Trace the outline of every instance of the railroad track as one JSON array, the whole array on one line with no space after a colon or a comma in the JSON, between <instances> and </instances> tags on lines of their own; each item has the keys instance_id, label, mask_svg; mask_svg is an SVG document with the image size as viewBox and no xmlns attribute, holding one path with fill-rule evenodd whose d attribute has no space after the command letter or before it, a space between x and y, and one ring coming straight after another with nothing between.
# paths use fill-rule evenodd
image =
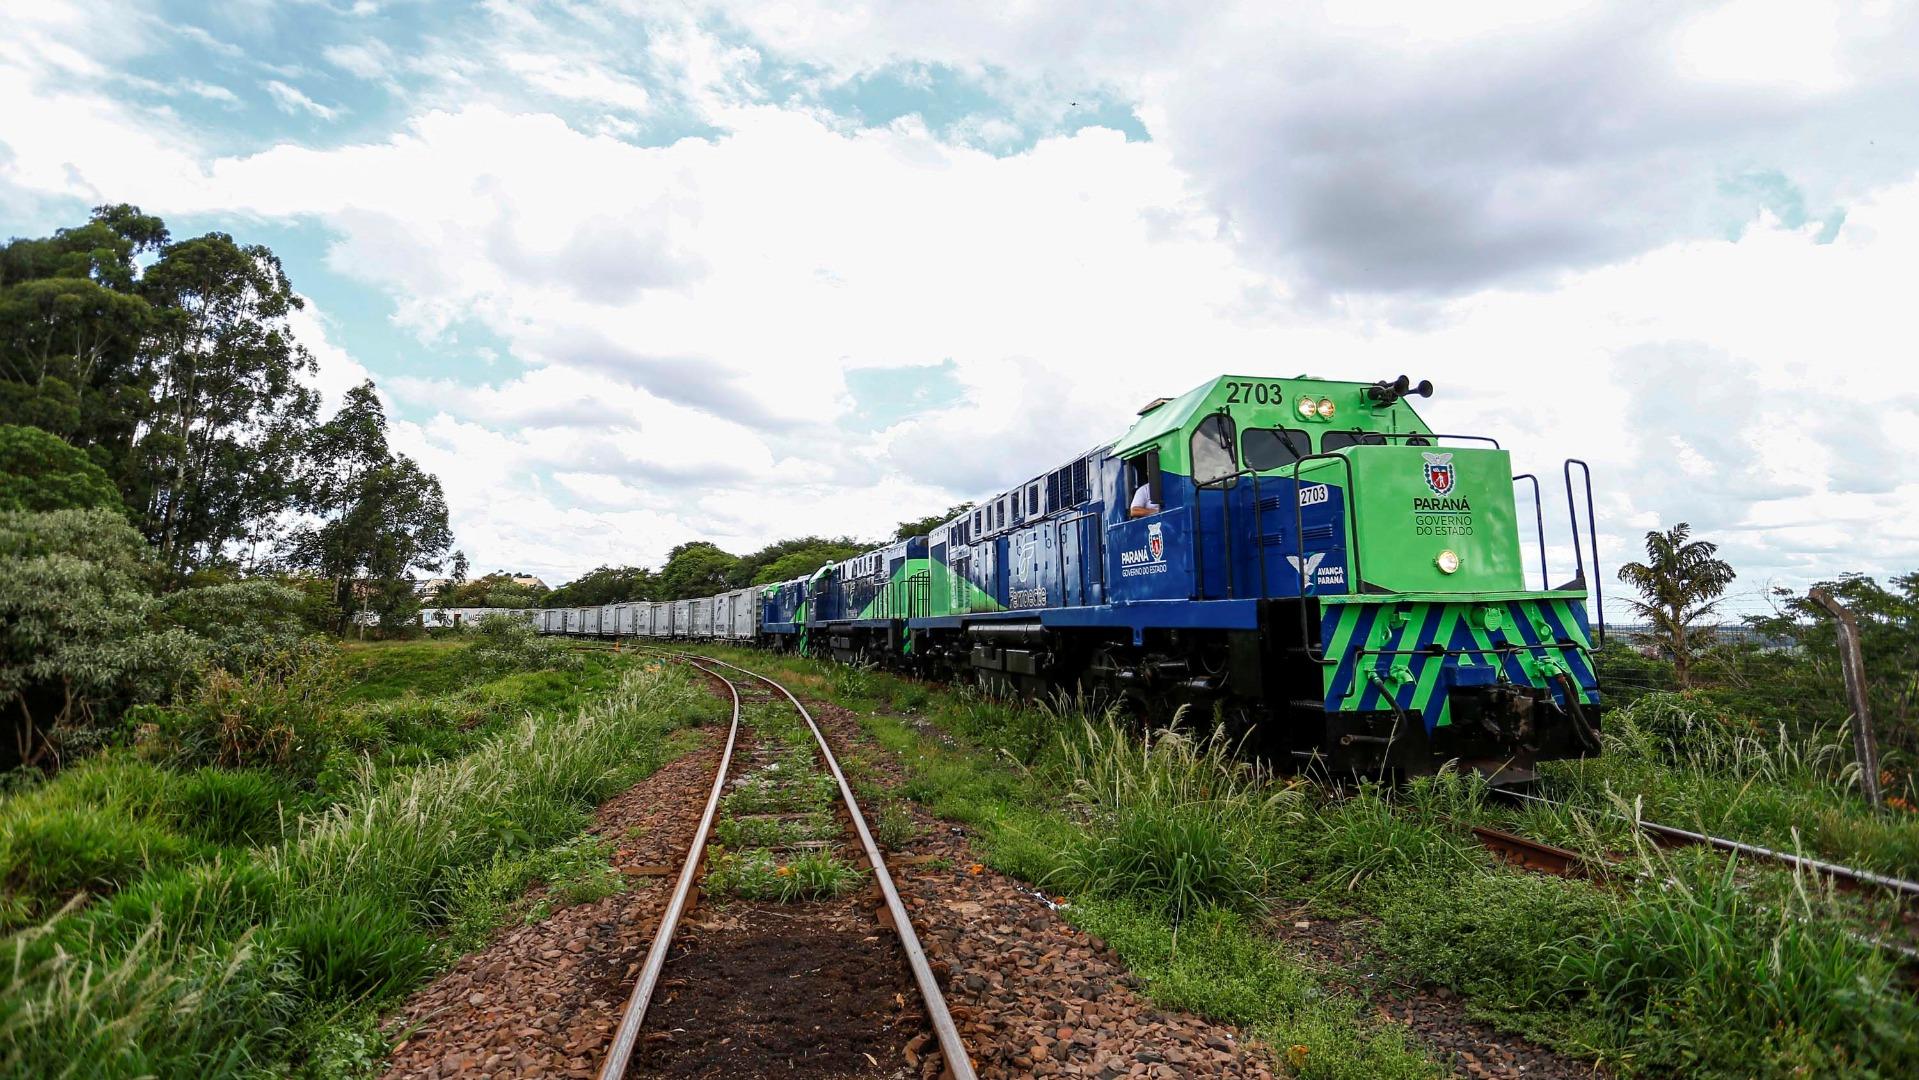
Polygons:
<instances>
[{"instance_id":1,"label":"railroad track","mask_svg":"<svg viewBox=\"0 0 1919 1080\"><path fill-rule=\"evenodd\" d=\"M1919 899L1919 882L1908 880L1654 822L1509 789L1498 791L1500 797L1603 816L1617 821L1628 821L1658 844L1665 847L1708 846L1744 857L1775 863L1828 878L1840 887L1854 890L1875 889L1890 893L1904 901ZM1602 875L1604 868L1593 866L1579 854L1496 829L1476 825L1472 830L1486 847L1517 865L1567 875Z\"/></svg>"},{"instance_id":2,"label":"railroad track","mask_svg":"<svg viewBox=\"0 0 1919 1080\"><path fill-rule=\"evenodd\" d=\"M676 883L622 1015L600 1074L601 1080L621 1080L627 1073L682 917L690 906L701 872L707 843L725 789L739 733L743 695L740 683L720 669L758 681L791 704L805 723L836 786L885 904L884 919L897 933L946 1068L946 1075L956 1080L974 1080L976 1075L947 1005L879 849L825 735L804 703L781 683L765 675L714 658L642 646L642 650L697 668L722 683L731 697L731 716L726 741L709 795ZM616 646L585 646L596 651L622 651Z\"/></svg>"}]
</instances>

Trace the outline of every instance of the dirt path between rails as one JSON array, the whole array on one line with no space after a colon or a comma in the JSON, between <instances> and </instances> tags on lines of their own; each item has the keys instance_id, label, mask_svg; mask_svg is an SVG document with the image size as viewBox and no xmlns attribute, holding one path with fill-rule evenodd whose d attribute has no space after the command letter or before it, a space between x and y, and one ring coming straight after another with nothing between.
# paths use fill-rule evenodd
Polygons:
<instances>
[{"instance_id":1,"label":"dirt path between rails","mask_svg":"<svg viewBox=\"0 0 1919 1080\"><path fill-rule=\"evenodd\" d=\"M778 1076L800 1078L905 1078L905 1046L929 1027L898 937L877 919L878 893L870 886L833 900L780 902L708 897L683 920L627 1074L631 1077L737 1078ZM865 868L866 861L842 809L834 813L841 830L832 849L847 865ZM744 725L728 790L754 769L753 728ZM755 694L742 698L749 703L771 702L770 696Z\"/></svg>"},{"instance_id":2,"label":"dirt path between rails","mask_svg":"<svg viewBox=\"0 0 1919 1080\"><path fill-rule=\"evenodd\" d=\"M670 892L711 785L724 734L702 731L702 745L599 807L592 831L616 841L615 865L632 875L630 891L590 903L563 908L539 923L508 928L409 999L387 1029L406 1036L390 1056L385 1076L394 1080L423 1080L460 1076L589 1078L596 1076L618 1018Z\"/></svg>"},{"instance_id":3,"label":"dirt path between rails","mask_svg":"<svg viewBox=\"0 0 1919 1080\"><path fill-rule=\"evenodd\" d=\"M629 1077L906 1077L904 1047L927 1027L898 939L862 907L861 899L798 904L732 902L714 907L686 927L665 972Z\"/></svg>"}]
</instances>

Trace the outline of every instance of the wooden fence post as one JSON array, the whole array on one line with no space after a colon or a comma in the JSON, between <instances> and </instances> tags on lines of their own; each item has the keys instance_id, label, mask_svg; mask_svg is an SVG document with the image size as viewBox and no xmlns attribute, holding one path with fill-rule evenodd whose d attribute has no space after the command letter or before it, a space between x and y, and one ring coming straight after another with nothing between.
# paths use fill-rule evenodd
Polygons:
<instances>
[{"instance_id":1,"label":"wooden fence post","mask_svg":"<svg viewBox=\"0 0 1919 1080\"><path fill-rule=\"evenodd\" d=\"M1852 729L1856 755L1861 766L1864 791L1875 810L1881 806L1881 793L1879 783L1879 761L1875 735L1871 725L1865 671L1857 624L1853 614L1823 588L1812 588L1808 596L1834 617L1845 684L1852 708Z\"/></svg>"}]
</instances>

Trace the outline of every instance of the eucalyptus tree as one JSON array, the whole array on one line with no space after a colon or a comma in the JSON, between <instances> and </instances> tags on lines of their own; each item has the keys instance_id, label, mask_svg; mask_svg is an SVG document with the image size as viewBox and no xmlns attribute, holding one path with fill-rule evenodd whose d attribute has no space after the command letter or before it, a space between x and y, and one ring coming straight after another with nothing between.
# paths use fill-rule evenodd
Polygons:
<instances>
[{"instance_id":1,"label":"eucalyptus tree","mask_svg":"<svg viewBox=\"0 0 1919 1080\"><path fill-rule=\"evenodd\" d=\"M39 427L73 443L118 479L149 403L150 375L145 347L153 324L153 307L139 290L137 257L159 250L169 238L164 223L132 206L98 207L86 225L59 230L51 237L15 239L0 246L0 422Z\"/></svg>"},{"instance_id":2,"label":"eucalyptus tree","mask_svg":"<svg viewBox=\"0 0 1919 1080\"><path fill-rule=\"evenodd\" d=\"M1703 635L1698 623L1716 610L1726 589L1737 576L1730 564L1716 557L1717 545L1709 541L1689 539L1692 527L1684 521L1663 532L1653 530L1645 535L1646 561L1622 565L1618 577L1642 593L1642 600L1627 600L1637 615L1651 623L1654 646L1673 660L1675 677L1683 688L1691 685L1690 669Z\"/></svg>"},{"instance_id":3,"label":"eucalyptus tree","mask_svg":"<svg viewBox=\"0 0 1919 1080\"><path fill-rule=\"evenodd\" d=\"M413 602L409 571L440 569L452 545L447 506L440 482L407 457L393 452L387 438L388 422L371 381L349 390L339 411L306 438L302 466L296 481L299 509L308 516L289 533L280 560L289 567L316 573L330 582L343 626L361 611L372 610L391 623Z\"/></svg>"},{"instance_id":4,"label":"eucalyptus tree","mask_svg":"<svg viewBox=\"0 0 1919 1080\"><path fill-rule=\"evenodd\" d=\"M229 543L260 538L269 524L299 494L290 486L306 432L315 420L319 395L300 379L317 369L311 354L294 339L287 320L302 304L273 253L261 245L242 245L220 232L162 246L157 260L141 277L139 290L155 311L147 351L153 388L128 467L129 502L141 515L143 530L157 548L162 563L178 575L219 556Z\"/></svg>"}]
</instances>

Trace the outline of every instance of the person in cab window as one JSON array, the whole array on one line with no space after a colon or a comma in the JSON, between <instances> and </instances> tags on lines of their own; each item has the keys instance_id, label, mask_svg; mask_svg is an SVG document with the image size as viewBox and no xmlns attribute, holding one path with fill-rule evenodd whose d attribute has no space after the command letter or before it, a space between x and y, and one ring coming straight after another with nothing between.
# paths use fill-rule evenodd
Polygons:
<instances>
[{"instance_id":1,"label":"person in cab window","mask_svg":"<svg viewBox=\"0 0 1919 1080\"><path fill-rule=\"evenodd\" d=\"M1129 516L1133 518L1138 518L1152 515L1158 513L1161 508L1157 503L1153 502L1150 481L1142 481L1139 485L1131 500Z\"/></svg>"},{"instance_id":2,"label":"person in cab window","mask_svg":"<svg viewBox=\"0 0 1919 1080\"><path fill-rule=\"evenodd\" d=\"M1158 468L1157 451L1151 451L1127 462L1128 475L1136 487L1129 506L1129 518L1140 518L1159 513L1161 509L1157 479Z\"/></svg>"}]
</instances>

